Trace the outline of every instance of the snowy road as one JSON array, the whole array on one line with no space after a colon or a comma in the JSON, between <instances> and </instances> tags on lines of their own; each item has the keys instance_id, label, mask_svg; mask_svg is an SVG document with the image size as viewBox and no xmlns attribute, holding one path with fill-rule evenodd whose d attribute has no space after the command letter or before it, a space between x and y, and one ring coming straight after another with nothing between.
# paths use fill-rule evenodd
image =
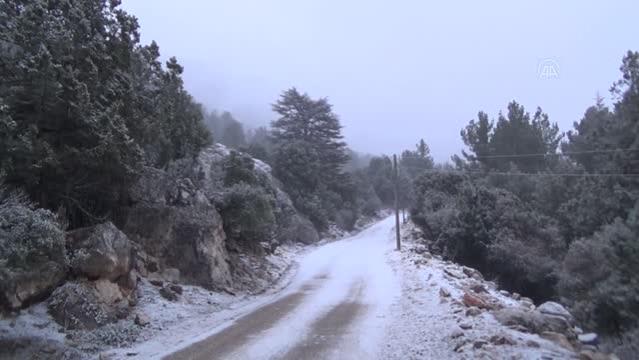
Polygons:
<instances>
[{"instance_id":1,"label":"snowy road","mask_svg":"<svg viewBox=\"0 0 639 360\"><path fill-rule=\"evenodd\" d=\"M392 216L352 237L319 247L299 260L299 270L290 286L273 301L239 318L218 332L169 355L164 359L300 359L304 358L323 359L360 359L377 357L390 307L400 294L400 286L387 261L387 253L393 249L394 243L391 236L394 223Z\"/></svg>"}]
</instances>

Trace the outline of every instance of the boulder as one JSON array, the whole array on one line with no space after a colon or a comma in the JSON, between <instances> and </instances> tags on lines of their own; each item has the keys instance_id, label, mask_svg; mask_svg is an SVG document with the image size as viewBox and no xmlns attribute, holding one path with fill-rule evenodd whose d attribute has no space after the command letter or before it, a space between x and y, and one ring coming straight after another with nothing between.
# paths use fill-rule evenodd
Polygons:
<instances>
[{"instance_id":1,"label":"boulder","mask_svg":"<svg viewBox=\"0 0 639 360\"><path fill-rule=\"evenodd\" d=\"M443 287L440 287L439 293L440 297L445 298L450 297L451 293L450 295L450 291Z\"/></svg>"},{"instance_id":2,"label":"boulder","mask_svg":"<svg viewBox=\"0 0 639 360\"><path fill-rule=\"evenodd\" d=\"M52 213L43 209L34 210L27 206L20 204L3 204L0 215L0 312L14 311L45 298L59 285L63 282L67 275L67 263L64 234Z\"/></svg>"},{"instance_id":3,"label":"boulder","mask_svg":"<svg viewBox=\"0 0 639 360\"><path fill-rule=\"evenodd\" d=\"M516 343L517 342L510 337L506 335L493 335L489 340L491 344L498 345L515 345Z\"/></svg>"},{"instance_id":4,"label":"boulder","mask_svg":"<svg viewBox=\"0 0 639 360\"><path fill-rule=\"evenodd\" d=\"M137 313L134 320L134 323L139 326L144 327L150 324L150 320L149 318L146 314L139 312L141 313Z\"/></svg>"},{"instance_id":5,"label":"boulder","mask_svg":"<svg viewBox=\"0 0 639 360\"><path fill-rule=\"evenodd\" d=\"M469 267L463 266L462 269L463 273L467 276L472 278L476 280L482 281L484 279L481 273L477 270Z\"/></svg>"},{"instance_id":6,"label":"boulder","mask_svg":"<svg viewBox=\"0 0 639 360\"><path fill-rule=\"evenodd\" d=\"M561 317L543 314L537 310L531 311L520 308L511 307L498 310L493 313L494 317L502 324L511 327L524 329L530 332L537 333L548 331L567 334L571 337L574 337L573 329L567 321Z\"/></svg>"},{"instance_id":7,"label":"boulder","mask_svg":"<svg viewBox=\"0 0 639 360\"><path fill-rule=\"evenodd\" d=\"M115 227L111 222L100 224L86 228L75 230L67 234L67 246L70 264L72 271L77 275L85 276L90 279L98 279L102 278L114 281L121 276L128 274L132 267L133 260L132 245L127 236Z\"/></svg>"},{"instance_id":8,"label":"boulder","mask_svg":"<svg viewBox=\"0 0 639 360\"><path fill-rule=\"evenodd\" d=\"M471 307L467 309L465 314L467 315L465 316L477 316L481 314L482 313L481 309L480 309L476 307Z\"/></svg>"},{"instance_id":9,"label":"boulder","mask_svg":"<svg viewBox=\"0 0 639 360\"><path fill-rule=\"evenodd\" d=\"M66 329L81 329L92 330L127 316L128 312L128 302L124 298L115 284L110 285L107 279L96 282L92 282L83 280L68 282L55 290L48 301L48 311L55 321Z\"/></svg>"},{"instance_id":10,"label":"boulder","mask_svg":"<svg viewBox=\"0 0 639 360\"><path fill-rule=\"evenodd\" d=\"M168 286L170 290L174 292L179 295L182 295L183 293L183 289L180 285L174 284L169 284Z\"/></svg>"},{"instance_id":11,"label":"boulder","mask_svg":"<svg viewBox=\"0 0 639 360\"><path fill-rule=\"evenodd\" d=\"M536 309L544 314L548 315L557 316L561 317L572 323L573 321L573 317L561 304L554 302L550 301L542 304Z\"/></svg>"},{"instance_id":12,"label":"boulder","mask_svg":"<svg viewBox=\"0 0 639 360\"><path fill-rule=\"evenodd\" d=\"M468 307L475 307L483 309L491 309L492 305L487 301L481 297L482 296L472 294L469 292L465 292L462 299L463 304Z\"/></svg>"},{"instance_id":13,"label":"boulder","mask_svg":"<svg viewBox=\"0 0 639 360\"><path fill-rule=\"evenodd\" d=\"M169 287L167 286L163 286L165 287L160 288L159 292L161 296L170 301L177 301L178 299L178 294L175 292Z\"/></svg>"}]
</instances>

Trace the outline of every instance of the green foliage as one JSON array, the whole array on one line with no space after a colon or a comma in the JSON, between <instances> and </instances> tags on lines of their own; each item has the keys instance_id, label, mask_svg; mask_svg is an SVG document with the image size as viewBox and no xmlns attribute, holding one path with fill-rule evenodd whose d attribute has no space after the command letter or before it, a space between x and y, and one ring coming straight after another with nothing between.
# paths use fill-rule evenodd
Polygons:
<instances>
[{"instance_id":1,"label":"green foliage","mask_svg":"<svg viewBox=\"0 0 639 360\"><path fill-rule=\"evenodd\" d=\"M325 99L313 100L306 94L301 94L293 88L284 92L278 101L273 105L273 109L280 117L272 123L272 140L275 148L272 163L275 176L282 181L296 208L309 217L315 226L322 230L326 229L329 222L335 220L336 212L341 209L354 210L355 203L353 183L349 174L343 172L342 168L348 160L345 144L342 140L341 129L338 118L332 111L332 107Z\"/></svg>"},{"instance_id":2,"label":"green foliage","mask_svg":"<svg viewBox=\"0 0 639 360\"><path fill-rule=\"evenodd\" d=\"M241 182L251 185L256 184L258 180L255 172L254 161L250 156L232 150L226 159L224 165L225 174L224 181L224 186L228 187Z\"/></svg>"},{"instance_id":3,"label":"green foliage","mask_svg":"<svg viewBox=\"0 0 639 360\"><path fill-rule=\"evenodd\" d=\"M639 320L639 277L639 242L637 237L639 233L639 200L625 220L617 219L589 237L578 240L572 243L563 263L559 288L561 294L570 301L577 316L586 321L588 325L607 332L618 332L636 327Z\"/></svg>"},{"instance_id":4,"label":"green foliage","mask_svg":"<svg viewBox=\"0 0 639 360\"><path fill-rule=\"evenodd\" d=\"M14 269L19 268L27 270L41 261L56 257L66 263L64 231L53 213L43 209L36 209L29 203L25 194L9 190L0 183L0 267L10 268Z\"/></svg>"},{"instance_id":5,"label":"green foliage","mask_svg":"<svg viewBox=\"0 0 639 360\"><path fill-rule=\"evenodd\" d=\"M496 123L489 120L487 114L479 111L477 123L473 120L461 132L462 139L472 153L463 152L464 157L473 164L480 165L485 169L506 171L513 166L522 171L532 172L545 170L552 165L554 159L541 156L528 156L504 158L498 158L504 155L554 154L563 136L559 131L558 125L549 121L548 115L538 108L533 116L526 112L523 106L513 101L508 104L508 109L506 117L501 112Z\"/></svg>"},{"instance_id":6,"label":"green foliage","mask_svg":"<svg viewBox=\"0 0 639 360\"><path fill-rule=\"evenodd\" d=\"M423 229L428 238L433 240L433 248L452 260L478 269L487 274L495 276L502 286L513 291L521 292L540 300L547 299L553 295L556 278L554 274L558 261L553 255L560 251L562 246L557 227L547 218L532 210L513 194L505 190L490 186L483 180L477 180L461 175L441 173L423 174L416 182L416 203L411 212L413 221Z\"/></svg>"},{"instance_id":7,"label":"green foliage","mask_svg":"<svg viewBox=\"0 0 639 360\"><path fill-rule=\"evenodd\" d=\"M255 248L259 242L270 241L274 235L275 225L275 217L273 211L273 204L275 200L269 195L265 193L263 189L242 182L233 185L225 191L221 212L224 222L224 228L226 233L230 240L235 241L250 248Z\"/></svg>"},{"instance_id":8,"label":"green foliage","mask_svg":"<svg viewBox=\"0 0 639 360\"><path fill-rule=\"evenodd\" d=\"M136 18L119 9L117 1L65 1L41 0L33 1L11 0L0 3L0 39L0 77L4 80L0 86L0 167L5 173L9 184L22 186L41 207L53 209L63 206L73 227L101 221L126 201L126 190L135 179L142 165L165 166L170 160L194 155L210 141L210 136L203 126L201 110L184 89L181 78L182 68L173 57L168 61L164 70L159 62L159 50L155 42L148 46L139 46L139 28Z\"/></svg>"}]
</instances>

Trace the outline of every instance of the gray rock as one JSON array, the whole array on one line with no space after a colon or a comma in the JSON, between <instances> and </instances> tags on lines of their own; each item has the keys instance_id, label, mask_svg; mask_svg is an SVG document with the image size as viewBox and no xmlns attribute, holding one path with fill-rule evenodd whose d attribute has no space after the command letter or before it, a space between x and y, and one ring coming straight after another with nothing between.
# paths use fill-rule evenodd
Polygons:
<instances>
[{"instance_id":1,"label":"gray rock","mask_svg":"<svg viewBox=\"0 0 639 360\"><path fill-rule=\"evenodd\" d=\"M573 331L568 321L561 317L543 314L537 310L531 311L514 307L512 308L505 308L494 312L493 315L501 324L512 327L520 327L530 332L539 333L546 331L556 332L570 335L572 338Z\"/></svg>"},{"instance_id":2,"label":"gray rock","mask_svg":"<svg viewBox=\"0 0 639 360\"><path fill-rule=\"evenodd\" d=\"M469 323L462 323L458 325L460 326L459 327L464 330L472 329L473 325Z\"/></svg>"},{"instance_id":3,"label":"gray rock","mask_svg":"<svg viewBox=\"0 0 639 360\"><path fill-rule=\"evenodd\" d=\"M439 293L440 297L446 298L451 296L450 291L443 287L440 287Z\"/></svg>"},{"instance_id":4,"label":"gray rock","mask_svg":"<svg viewBox=\"0 0 639 360\"><path fill-rule=\"evenodd\" d=\"M139 326L144 327L150 324L150 320L148 316L146 314L142 313L137 313L134 320L134 323Z\"/></svg>"},{"instance_id":5,"label":"gray rock","mask_svg":"<svg viewBox=\"0 0 639 360\"><path fill-rule=\"evenodd\" d=\"M76 274L85 276L91 279L105 278L113 281L119 277L128 274L132 267L133 261L132 245L127 236L119 230L112 223L108 222L91 227L75 230L67 234L67 245L70 263L72 271Z\"/></svg>"},{"instance_id":6,"label":"gray rock","mask_svg":"<svg viewBox=\"0 0 639 360\"><path fill-rule=\"evenodd\" d=\"M170 301L177 301L178 299L178 294L172 290L172 289L167 286L160 288L159 292L161 296Z\"/></svg>"},{"instance_id":7,"label":"gray rock","mask_svg":"<svg viewBox=\"0 0 639 360\"><path fill-rule=\"evenodd\" d=\"M183 293L183 289L180 285L174 284L169 284L168 287L174 292L179 295L182 295Z\"/></svg>"},{"instance_id":8,"label":"gray rock","mask_svg":"<svg viewBox=\"0 0 639 360\"><path fill-rule=\"evenodd\" d=\"M123 231L135 242L139 244L146 258L156 259L160 268L174 268L179 270L179 281L202 286L209 289L231 285L231 274L229 266L229 258L225 244L226 236L224 232L222 218L213 204L199 198L177 195L179 188L181 193L185 188L194 185L190 182L182 181L184 174L167 172L159 169L145 168L139 181L131 190L131 197L138 202L128 209L123 226ZM146 271L153 272L147 266Z\"/></svg>"},{"instance_id":9,"label":"gray rock","mask_svg":"<svg viewBox=\"0 0 639 360\"><path fill-rule=\"evenodd\" d=\"M466 310L466 316L477 316L481 314L482 312L482 310L476 307L471 307Z\"/></svg>"},{"instance_id":10,"label":"gray rock","mask_svg":"<svg viewBox=\"0 0 639 360\"><path fill-rule=\"evenodd\" d=\"M87 281L77 281L72 282L68 282L55 290L49 299L48 304L48 311L55 321L61 325L66 329L86 329L91 330L116 321L120 318L126 317L128 313L128 302L124 300L122 294L118 293L117 286L112 287L104 283L100 284Z\"/></svg>"},{"instance_id":11,"label":"gray rock","mask_svg":"<svg viewBox=\"0 0 639 360\"><path fill-rule=\"evenodd\" d=\"M460 328L454 329L450 336L451 339L455 339L460 337L464 335L464 333L462 329Z\"/></svg>"},{"instance_id":12,"label":"gray rock","mask_svg":"<svg viewBox=\"0 0 639 360\"><path fill-rule=\"evenodd\" d=\"M536 309L544 314L561 317L565 319L570 322L573 322L573 317L561 304L554 302L550 301L542 304Z\"/></svg>"}]
</instances>

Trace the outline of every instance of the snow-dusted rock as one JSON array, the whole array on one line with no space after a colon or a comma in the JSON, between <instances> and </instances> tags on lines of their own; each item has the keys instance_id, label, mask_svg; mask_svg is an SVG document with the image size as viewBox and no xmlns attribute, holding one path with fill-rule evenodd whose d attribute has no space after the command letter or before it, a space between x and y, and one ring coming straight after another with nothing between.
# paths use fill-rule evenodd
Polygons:
<instances>
[{"instance_id":1,"label":"snow-dusted rock","mask_svg":"<svg viewBox=\"0 0 639 360\"><path fill-rule=\"evenodd\" d=\"M69 329L95 329L106 324L114 322L120 318L126 317L128 313L128 302L124 301L116 286L115 288L102 283L98 286L94 283L87 281L75 281L68 282L55 290L49 299L48 304L48 310L52 317L63 327Z\"/></svg>"},{"instance_id":2,"label":"snow-dusted rock","mask_svg":"<svg viewBox=\"0 0 639 360\"><path fill-rule=\"evenodd\" d=\"M221 217L214 205L198 196L174 195L180 193L190 193L197 194L198 189L192 189L187 192L184 188L195 186L192 182L183 180L181 173L170 173L159 169L146 168L139 181L134 188L132 197L138 201L128 209L123 229L130 239L139 244L146 257L158 261L153 266L160 269L147 269L143 261L137 262L137 266L147 272L172 268L179 270L179 280L209 288L217 288L221 286L227 286L232 282L225 243L226 238ZM174 281L175 275L166 273Z\"/></svg>"},{"instance_id":3,"label":"snow-dusted rock","mask_svg":"<svg viewBox=\"0 0 639 360\"><path fill-rule=\"evenodd\" d=\"M85 276L91 279L97 279L102 278L114 281L121 276L128 274L132 267L133 260L132 245L126 235L116 228L111 222L108 222L91 227L75 230L67 234L67 246L71 269L77 275Z\"/></svg>"},{"instance_id":4,"label":"snow-dusted rock","mask_svg":"<svg viewBox=\"0 0 639 360\"><path fill-rule=\"evenodd\" d=\"M558 316L563 318L570 322L574 321L573 320L573 316L560 304L555 302L550 301L542 304L536 309L544 314L549 315Z\"/></svg>"},{"instance_id":5,"label":"snow-dusted rock","mask_svg":"<svg viewBox=\"0 0 639 360\"><path fill-rule=\"evenodd\" d=\"M519 327L534 333L540 333L546 331L556 332L564 334L568 334L572 336L573 332L571 325L564 318L552 315L544 314L536 310L532 311L515 307L508 307L494 312L493 315L498 321L504 325L514 327Z\"/></svg>"},{"instance_id":6,"label":"snow-dusted rock","mask_svg":"<svg viewBox=\"0 0 639 360\"><path fill-rule=\"evenodd\" d=\"M149 316L142 312L138 312L135 317L134 322L135 324L139 326L144 327L150 324L150 321Z\"/></svg>"}]
</instances>

